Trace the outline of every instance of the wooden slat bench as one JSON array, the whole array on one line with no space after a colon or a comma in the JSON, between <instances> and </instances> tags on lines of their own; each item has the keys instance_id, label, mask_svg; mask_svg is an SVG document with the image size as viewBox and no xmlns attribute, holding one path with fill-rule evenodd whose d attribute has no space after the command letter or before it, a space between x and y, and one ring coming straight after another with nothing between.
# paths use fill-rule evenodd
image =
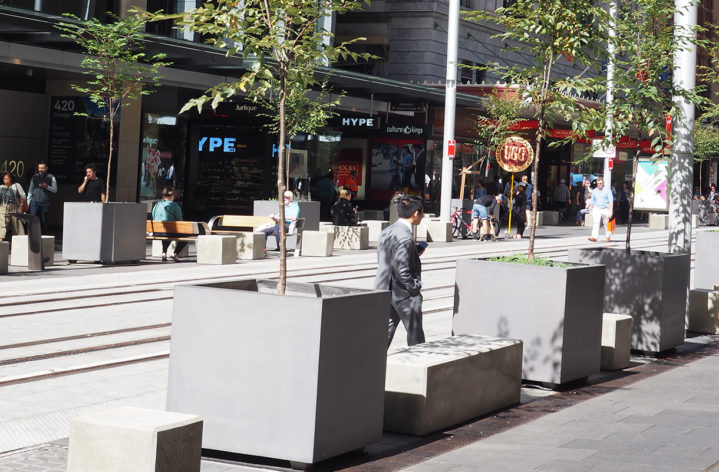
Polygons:
<instances>
[{"instance_id":1,"label":"wooden slat bench","mask_svg":"<svg viewBox=\"0 0 719 472\"><path fill-rule=\"evenodd\" d=\"M270 224L274 226L274 221L268 216L231 215L219 215L212 218L208 224L211 234L230 234L242 231L253 231L254 228L265 224Z\"/></svg>"},{"instance_id":2,"label":"wooden slat bench","mask_svg":"<svg viewBox=\"0 0 719 472\"><path fill-rule=\"evenodd\" d=\"M196 241L199 235L210 234L208 224L203 222L183 221L165 221L147 220L146 227L146 239L149 240Z\"/></svg>"}]
</instances>

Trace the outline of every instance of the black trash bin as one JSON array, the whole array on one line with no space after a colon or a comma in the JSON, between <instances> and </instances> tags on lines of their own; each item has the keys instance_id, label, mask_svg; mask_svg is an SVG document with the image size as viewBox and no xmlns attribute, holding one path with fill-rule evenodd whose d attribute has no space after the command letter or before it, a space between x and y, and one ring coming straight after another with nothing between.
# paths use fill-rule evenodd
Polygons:
<instances>
[{"instance_id":1,"label":"black trash bin","mask_svg":"<svg viewBox=\"0 0 719 472\"><path fill-rule=\"evenodd\" d=\"M28 270L44 270L44 258L42 252L42 245L41 224L39 219L37 216L23 213L11 213L11 215L27 223L28 247Z\"/></svg>"}]
</instances>

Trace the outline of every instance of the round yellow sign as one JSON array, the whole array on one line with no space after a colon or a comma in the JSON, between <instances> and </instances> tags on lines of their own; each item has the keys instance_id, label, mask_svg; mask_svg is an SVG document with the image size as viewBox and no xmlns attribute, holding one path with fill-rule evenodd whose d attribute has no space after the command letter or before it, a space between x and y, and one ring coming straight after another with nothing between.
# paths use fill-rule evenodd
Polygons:
<instances>
[{"instance_id":1,"label":"round yellow sign","mask_svg":"<svg viewBox=\"0 0 719 472\"><path fill-rule=\"evenodd\" d=\"M525 139L517 136L507 138L503 144L497 148L496 159L499 166L505 170L513 173L520 172L528 168L533 161L534 153L530 143Z\"/></svg>"}]
</instances>

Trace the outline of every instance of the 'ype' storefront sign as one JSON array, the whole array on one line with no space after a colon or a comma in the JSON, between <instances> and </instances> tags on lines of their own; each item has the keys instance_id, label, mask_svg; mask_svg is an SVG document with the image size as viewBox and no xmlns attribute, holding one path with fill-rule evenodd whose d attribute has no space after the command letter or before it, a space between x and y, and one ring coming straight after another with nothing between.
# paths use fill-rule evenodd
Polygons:
<instances>
[{"instance_id":1,"label":"'ype' storefront sign","mask_svg":"<svg viewBox=\"0 0 719 472\"><path fill-rule=\"evenodd\" d=\"M215 152L216 151L228 153L235 152L236 150L236 138L232 137L209 137L205 136L200 138L198 146L198 151L202 152L203 151Z\"/></svg>"}]
</instances>

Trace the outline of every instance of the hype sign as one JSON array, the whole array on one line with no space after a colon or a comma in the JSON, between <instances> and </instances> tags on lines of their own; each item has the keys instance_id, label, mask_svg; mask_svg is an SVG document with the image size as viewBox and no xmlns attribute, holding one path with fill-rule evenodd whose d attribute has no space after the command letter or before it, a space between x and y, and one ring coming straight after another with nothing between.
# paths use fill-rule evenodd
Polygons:
<instances>
[{"instance_id":1,"label":"hype sign","mask_svg":"<svg viewBox=\"0 0 719 472\"><path fill-rule=\"evenodd\" d=\"M208 143L207 150L210 152L214 152L217 148L222 148L222 151L227 153L236 151L235 146L236 138L202 137L199 141L199 145L198 150L203 152L203 147Z\"/></svg>"}]
</instances>

